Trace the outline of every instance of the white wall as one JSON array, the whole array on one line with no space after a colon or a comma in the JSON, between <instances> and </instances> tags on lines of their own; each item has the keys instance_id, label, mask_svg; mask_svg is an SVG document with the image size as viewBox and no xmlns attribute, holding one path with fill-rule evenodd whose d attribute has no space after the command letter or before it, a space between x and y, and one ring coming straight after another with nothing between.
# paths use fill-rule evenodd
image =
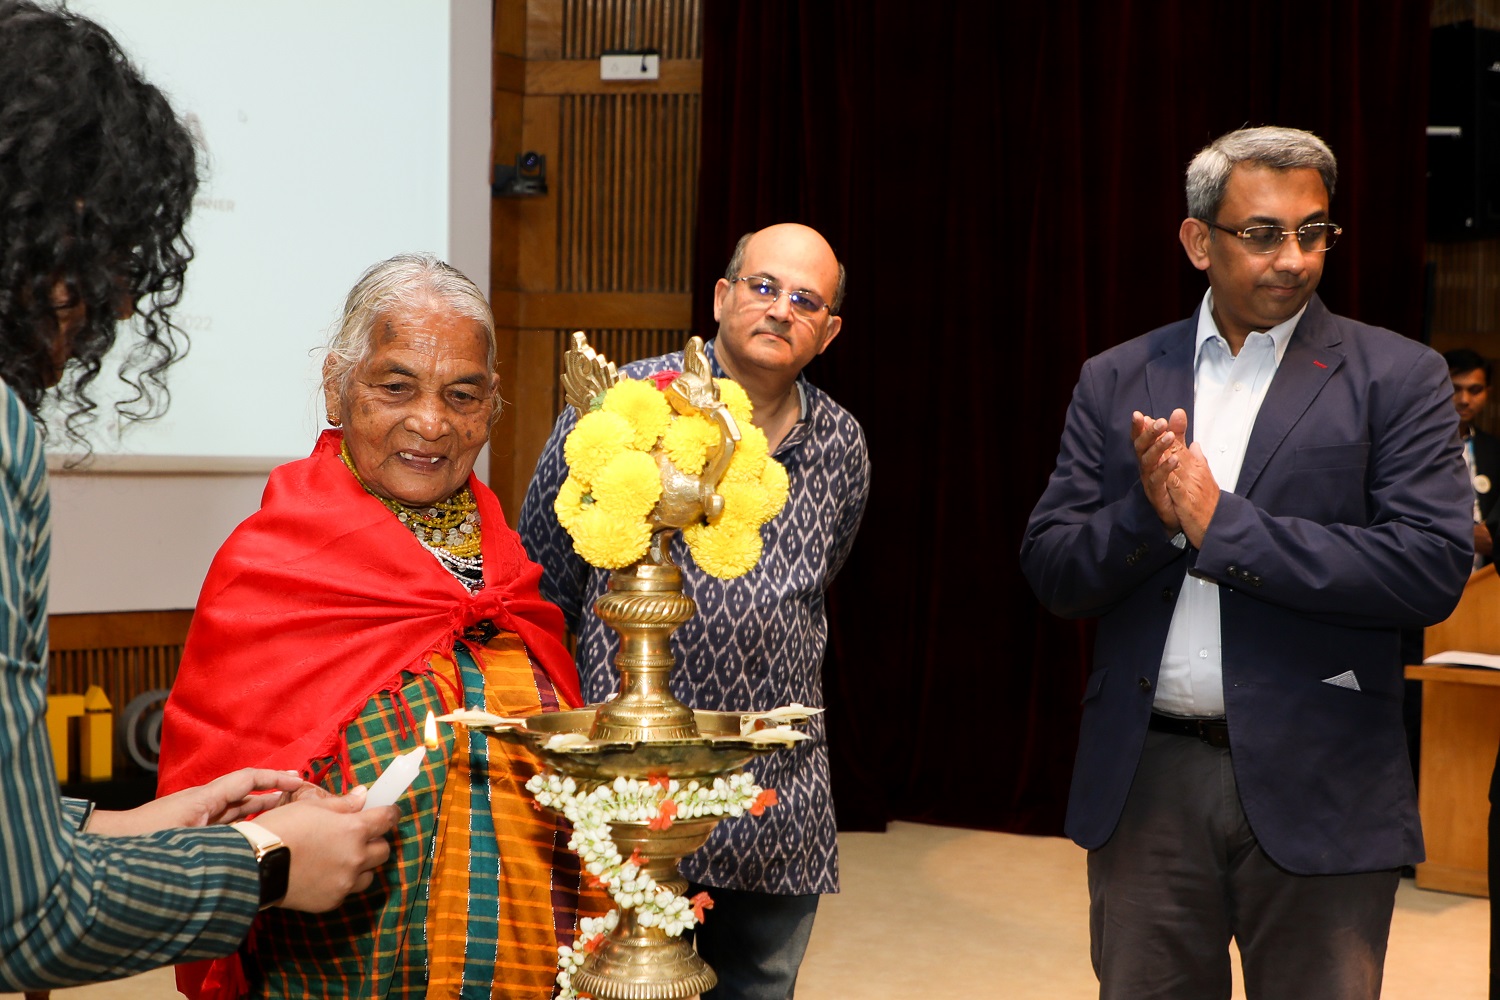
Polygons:
<instances>
[{"instance_id":1,"label":"white wall","mask_svg":"<svg viewBox=\"0 0 1500 1000\"><path fill-rule=\"evenodd\" d=\"M212 556L232 528L257 508L266 477L263 473L212 475L60 475L52 474L53 526L50 611L60 613L193 608Z\"/></svg>"},{"instance_id":2,"label":"white wall","mask_svg":"<svg viewBox=\"0 0 1500 1000\"><path fill-rule=\"evenodd\" d=\"M201 130L206 150L204 179L189 230L197 250L179 312L193 349L168 375L173 406L164 420L97 437L94 465L82 473L62 471L62 456L53 456L52 613L191 608L213 552L238 522L254 510L270 468L307 453L320 425L315 347L322 343L347 291L364 267L398 251L427 250L441 254L486 289L489 269L490 4L484 0L73 0L70 6L108 26L144 71Z\"/></svg>"}]
</instances>

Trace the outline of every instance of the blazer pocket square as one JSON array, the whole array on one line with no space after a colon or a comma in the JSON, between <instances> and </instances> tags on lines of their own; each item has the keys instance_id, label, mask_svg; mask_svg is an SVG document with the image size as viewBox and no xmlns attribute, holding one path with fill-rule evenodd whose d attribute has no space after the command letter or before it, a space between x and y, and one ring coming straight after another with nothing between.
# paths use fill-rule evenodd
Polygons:
<instances>
[{"instance_id":1,"label":"blazer pocket square","mask_svg":"<svg viewBox=\"0 0 1500 1000\"><path fill-rule=\"evenodd\" d=\"M1335 676L1323 679L1323 683L1348 689L1357 691L1362 690L1355 675L1352 670L1348 670Z\"/></svg>"}]
</instances>

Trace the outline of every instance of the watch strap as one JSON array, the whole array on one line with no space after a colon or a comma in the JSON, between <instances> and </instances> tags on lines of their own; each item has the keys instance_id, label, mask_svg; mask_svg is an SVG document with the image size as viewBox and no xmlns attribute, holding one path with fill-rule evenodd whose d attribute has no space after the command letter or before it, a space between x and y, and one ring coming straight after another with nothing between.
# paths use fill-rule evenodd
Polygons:
<instances>
[{"instance_id":1,"label":"watch strap","mask_svg":"<svg viewBox=\"0 0 1500 1000\"><path fill-rule=\"evenodd\" d=\"M287 893L289 875L290 851L278 835L252 821L239 821L230 825L252 845L259 870L260 886L260 908L265 909L282 901Z\"/></svg>"}]
</instances>

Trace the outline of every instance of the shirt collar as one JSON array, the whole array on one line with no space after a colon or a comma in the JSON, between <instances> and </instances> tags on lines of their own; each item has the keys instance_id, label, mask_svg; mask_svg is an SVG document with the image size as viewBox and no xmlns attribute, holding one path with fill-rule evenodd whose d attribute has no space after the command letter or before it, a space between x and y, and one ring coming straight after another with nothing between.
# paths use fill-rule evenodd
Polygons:
<instances>
[{"instance_id":1,"label":"shirt collar","mask_svg":"<svg viewBox=\"0 0 1500 1000\"><path fill-rule=\"evenodd\" d=\"M1205 292L1200 308L1195 339L1194 361L1195 368L1201 356L1204 343L1217 338L1228 349L1227 341L1223 337L1213 317L1212 306L1212 288ZM1274 346L1277 366L1283 358L1291 337L1307 308L1305 303L1303 308L1288 320L1265 331L1252 331L1252 333L1264 333L1270 337Z\"/></svg>"}]
</instances>

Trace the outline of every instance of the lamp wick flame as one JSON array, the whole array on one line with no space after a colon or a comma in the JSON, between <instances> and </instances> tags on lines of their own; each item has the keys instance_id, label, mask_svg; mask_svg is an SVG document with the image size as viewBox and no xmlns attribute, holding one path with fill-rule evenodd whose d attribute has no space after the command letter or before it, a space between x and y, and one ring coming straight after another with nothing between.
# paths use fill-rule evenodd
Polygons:
<instances>
[{"instance_id":1,"label":"lamp wick flame","mask_svg":"<svg viewBox=\"0 0 1500 1000\"><path fill-rule=\"evenodd\" d=\"M426 716L424 731L424 746L429 750L434 750L438 748L439 744L436 719L432 711L430 709Z\"/></svg>"}]
</instances>

